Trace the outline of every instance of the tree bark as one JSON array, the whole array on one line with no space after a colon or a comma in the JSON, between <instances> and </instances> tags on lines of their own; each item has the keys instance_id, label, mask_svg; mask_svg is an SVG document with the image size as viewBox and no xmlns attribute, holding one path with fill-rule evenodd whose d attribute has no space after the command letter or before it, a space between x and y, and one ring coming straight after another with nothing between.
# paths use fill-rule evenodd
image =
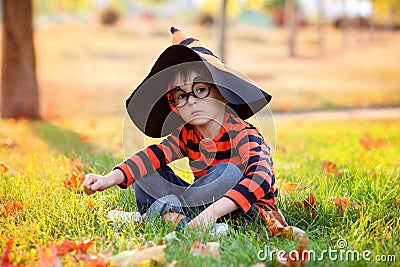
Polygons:
<instances>
[{"instance_id":1,"label":"tree bark","mask_svg":"<svg viewBox=\"0 0 400 267\"><path fill-rule=\"evenodd\" d=\"M2 51L3 55L1 85L1 114L2 118L22 118L34 119L39 118L39 93L36 75L34 46L33 41L32 12L32 0L2 0L3 10L3 44Z\"/></svg>"},{"instance_id":2,"label":"tree bark","mask_svg":"<svg viewBox=\"0 0 400 267\"><path fill-rule=\"evenodd\" d=\"M218 55L221 60L221 61L225 63L225 39L226 19L226 12L227 0L222 0L220 8L219 15L216 20L217 34Z\"/></svg>"},{"instance_id":3,"label":"tree bark","mask_svg":"<svg viewBox=\"0 0 400 267\"><path fill-rule=\"evenodd\" d=\"M325 18L325 0L317 0L318 13L317 32L317 42L320 54L321 55L323 55L325 52L325 37L326 33Z\"/></svg>"},{"instance_id":4,"label":"tree bark","mask_svg":"<svg viewBox=\"0 0 400 267\"><path fill-rule=\"evenodd\" d=\"M286 2L285 11L285 22L286 26L288 29L288 42L289 56L294 58L296 54L295 50L296 44L296 27L297 29L296 12L297 8L296 7L296 0L289 0Z\"/></svg>"}]
</instances>

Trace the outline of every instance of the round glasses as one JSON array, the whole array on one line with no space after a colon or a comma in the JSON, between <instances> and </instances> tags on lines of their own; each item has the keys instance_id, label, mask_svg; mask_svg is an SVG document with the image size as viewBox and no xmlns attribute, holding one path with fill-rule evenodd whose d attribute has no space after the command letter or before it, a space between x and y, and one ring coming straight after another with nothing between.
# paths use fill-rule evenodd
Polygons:
<instances>
[{"instance_id":1,"label":"round glasses","mask_svg":"<svg viewBox=\"0 0 400 267\"><path fill-rule=\"evenodd\" d=\"M178 108L181 108L185 106L189 99L191 95L195 98L203 99L209 96L212 86L213 85L209 83L196 81L196 77L192 84L191 90L190 92L186 92L178 86L176 86L170 89L168 93L169 95L168 100L169 98L168 103L173 105Z\"/></svg>"}]
</instances>

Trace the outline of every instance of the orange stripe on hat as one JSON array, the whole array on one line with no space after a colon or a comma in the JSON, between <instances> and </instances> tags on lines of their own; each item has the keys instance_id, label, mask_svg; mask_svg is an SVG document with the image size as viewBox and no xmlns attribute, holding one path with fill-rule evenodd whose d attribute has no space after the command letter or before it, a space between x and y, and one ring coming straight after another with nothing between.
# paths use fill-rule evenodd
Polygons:
<instances>
[{"instance_id":1,"label":"orange stripe on hat","mask_svg":"<svg viewBox=\"0 0 400 267\"><path fill-rule=\"evenodd\" d=\"M201 42L197 39L189 38L183 33L178 29L172 26L170 30L172 34L172 44L175 45L183 45L191 49L201 56L203 58L209 63L213 65L215 67L223 71L228 72L221 60L209 49ZM184 41L189 41L189 42L184 43L186 42Z\"/></svg>"}]
</instances>

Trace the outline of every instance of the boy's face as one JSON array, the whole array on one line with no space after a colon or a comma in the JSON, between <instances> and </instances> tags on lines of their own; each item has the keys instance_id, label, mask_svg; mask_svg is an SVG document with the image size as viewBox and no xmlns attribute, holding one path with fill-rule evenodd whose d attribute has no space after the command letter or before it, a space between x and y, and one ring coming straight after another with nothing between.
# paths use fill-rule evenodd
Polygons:
<instances>
[{"instance_id":1,"label":"boy's face","mask_svg":"<svg viewBox=\"0 0 400 267\"><path fill-rule=\"evenodd\" d=\"M203 126L212 121L217 121L221 123L225 113L225 107L226 101L219 92L215 86L210 86L206 83L198 82L193 83L193 81L200 80L198 73L191 73L188 78L189 81L174 80L175 81L172 87L179 86L180 90L173 91L173 95L174 99L180 101L182 107L177 108L183 120L192 125L199 126ZM192 92L200 97L194 97ZM185 95L189 93L189 96ZM187 102L185 102L187 98Z\"/></svg>"}]
</instances>

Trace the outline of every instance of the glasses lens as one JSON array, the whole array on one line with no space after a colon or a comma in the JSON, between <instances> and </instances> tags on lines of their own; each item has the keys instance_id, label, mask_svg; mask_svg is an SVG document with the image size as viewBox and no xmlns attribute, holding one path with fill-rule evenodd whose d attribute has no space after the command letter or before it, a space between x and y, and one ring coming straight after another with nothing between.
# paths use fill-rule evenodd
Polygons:
<instances>
[{"instance_id":1,"label":"glasses lens","mask_svg":"<svg viewBox=\"0 0 400 267\"><path fill-rule=\"evenodd\" d=\"M186 104L187 96L186 92L179 88L177 88L172 90L172 96L174 100L175 106L177 107L181 107L185 105Z\"/></svg>"},{"instance_id":2,"label":"glasses lens","mask_svg":"<svg viewBox=\"0 0 400 267\"><path fill-rule=\"evenodd\" d=\"M193 83L193 87L192 89L195 96L202 99L207 97L208 96L210 92L210 88L208 84L204 83Z\"/></svg>"}]
</instances>

